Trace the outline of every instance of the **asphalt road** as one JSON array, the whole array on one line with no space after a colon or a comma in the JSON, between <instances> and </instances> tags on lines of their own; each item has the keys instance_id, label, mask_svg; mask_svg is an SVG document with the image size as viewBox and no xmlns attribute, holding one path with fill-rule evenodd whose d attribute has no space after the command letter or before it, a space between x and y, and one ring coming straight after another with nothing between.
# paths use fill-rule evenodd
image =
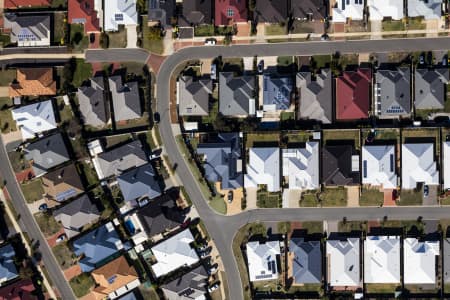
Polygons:
<instances>
[{"instance_id":1,"label":"asphalt road","mask_svg":"<svg viewBox=\"0 0 450 300\"><path fill-rule=\"evenodd\" d=\"M3 179L5 179L7 183L6 187L9 193L13 205L17 213L21 216L18 222L22 230L28 233L29 238L39 242L39 250L42 254L42 258L44 263L44 268L46 268L53 285L57 287L62 299L66 299L70 300L76 298L69 284L66 280L52 252L40 230L33 216L28 208L9 161L5 146L2 139L0 137L0 173Z\"/></svg>"},{"instance_id":2,"label":"asphalt road","mask_svg":"<svg viewBox=\"0 0 450 300\"><path fill-rule=\"evenodd\" d=\"M87 62L136 62L146 64L149 54L146 50L137 48L136 49L120 48L110 49L104 50L100 49L96 50L87 50L86 53L85 58Z\"/></svg>"}]
</instances>

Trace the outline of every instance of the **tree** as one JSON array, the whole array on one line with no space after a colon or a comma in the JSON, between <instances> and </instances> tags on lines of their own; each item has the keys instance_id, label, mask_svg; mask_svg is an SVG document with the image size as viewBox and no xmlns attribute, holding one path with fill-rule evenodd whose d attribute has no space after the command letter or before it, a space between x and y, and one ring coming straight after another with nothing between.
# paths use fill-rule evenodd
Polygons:
<instances>
[{"instance_id":1,"label":"tree","mask_svg":"<svg viewBox=\"0 0 450 300\"><path fill-rule=\"evenodd\" d=\"M285 234L289 232L291 228L291 226L290 222L280 222L277 224L278 232L284 234Z\"/></svg>"},{"instance_id":2,"label":"tree","mask_svg":"<svg viewBox=\"0 0 450 300\"><path fill-rule=\"evenodd\" d=\"M162 36L161 28L157 26L153 26L148 28L148 31L145 37L146 38L149 40L153 40L153 41L157 40L161 40ZM144 25L145 27L145 24Z\"/></svg>"},{"instance_id":3,"label":"tree","mask_svg":"<svg viewBox=\"0 0 450 300\"><path fill-rule=\"evenodd\" d=\"M109 47L109 36L104 32L102 32L100 36L100 40L99 43L102 48L105 49Z\"/></svg>"}]
</instances>

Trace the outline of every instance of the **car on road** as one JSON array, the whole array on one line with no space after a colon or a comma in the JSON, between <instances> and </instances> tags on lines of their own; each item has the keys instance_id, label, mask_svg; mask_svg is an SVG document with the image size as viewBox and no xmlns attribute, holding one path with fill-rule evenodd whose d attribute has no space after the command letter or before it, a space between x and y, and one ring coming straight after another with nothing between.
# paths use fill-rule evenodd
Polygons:
<instances>
[{"instance_id":1,"label":"car on road","mask_svg":"<svg viewBox=\"0 0 450 300\"><path fill-rule=\"evenodd\" d=\"M228 203L232 203L233 199L233 191L229 191L228 194Z\"/></svg>"},{"instance_id":2,"label":"car on road","mask_svg":"<svg viewBox=\"0 0 450 300\"><path fill-rule=\"evenodd\" d=\"M206 39L205 41L205 45L210 46L216 45L216 40L213 38L209 38L211 39Z\"/></svg>"},{"instance_id":3,"label":"car on road","mask_svg":"<svg viewBox=\"0 0 450 300\"><path fill-rule=\"evenodd\" d=\"M48 205L45 203L41 204L38 208L38 210L44 212L48 210Z\"/></svg>"},{"instance_id":4,"label":"car on road","mask_svg":"<svg viewBox=\"0 0 450 300\"><path fill-rule=\"evenodd\" d=\"M57 244L62 242L67 239L67 238L66 234L63 234L59 235L55 241Z\"/></svg>"},{"instance_id":5,"label":"car on road","mask_svg":"<svg viewBox=\"0 0 450 300\"><path fill-rule=\"evenodd\" d=\"M428 185L424 185L423 194L426 198L429 194L429 186Z\"/></svg>"},{"instance_id":6,"label":"car on road","mask_svg":"<svg viewBox=\"0 0 450 300\"><path fill-rule=\"evenodd\" d=\"M208 288L208 292L210 293L218 289L219 285L220 284L216 283L214 284Z\"/></svg>"}]
</instances>

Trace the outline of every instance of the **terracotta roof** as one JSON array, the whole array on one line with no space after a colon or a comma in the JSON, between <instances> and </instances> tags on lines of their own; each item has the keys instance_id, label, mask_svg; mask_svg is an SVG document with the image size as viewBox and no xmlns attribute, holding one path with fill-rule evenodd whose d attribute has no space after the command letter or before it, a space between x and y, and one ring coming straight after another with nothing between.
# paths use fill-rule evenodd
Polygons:
<instances>
[{"instance_id":1,"label":"terracotta roof","mask_svg":"<svg viewBox=\"0 0 450 300\"><path fill-rule=\"evenodd\" d=\"M361 69L361 68L356 71L345 71L342 76L336 78L336 120L351 120L368 118L368 114L370 103L370 91L372 74L370 69Z\"/></svg>"},{"instance_id":2,"label":"terracotta roof","mask_svg":"<svg viewBox=\"0 0 450 300\"><path fill-rule=\"evenodd\" d=\"M56 95L56 82L53 78L53 68L24 68L22 69L17 69L16 81L12 83L9 88L9 97L22 96L28 96L51 95Z\"/></svg>"},{"instance_id":3,"label":"terracotta roof","mask_svg":"<svg viewBox=\"0 0 450 300\"><path fill-rule=\"evenodd\" d=\"M38 299L37 296L33 295L35 288L33 284L31 279L24 279L8 285L4 287L0 288L0 300L27 300Z\"/></svg>"},{"instance_id":4,"label":"terracotta roof","mask_svg":"<svg viewBox=\"0 0 450 300\"><path fill-rule=\"evenodd\" d=\"M85 32L96 32L100 31L100 22L98 17L97 12L94 8L94 0L68 0L68 23L71 24L76 23L80 23L84 24L84 28Z\"/></svg>"},{"instance_id":5,"label":"terracotta roof","mask_svg":"<svg viewBox=\"0 0 450 300\"><path fill-rule=\"evenodd\" d=\"M26 7L33 6L50 6L51 4L51 0L5 0L4 3L4 8L12 9L21 7L26 6Z\"/></svg>"},{"instance_id":6,"label":"terracotta roof","mask_svg":"<svg viewBox=\"0 0 450 300\"><path fill-rule=\"evenodd\" d=\"M215 0L215 19L214 21L216 26L227 25L234 22L247 22L247 1L227 0Z\"/></svg>"}]
</instances>

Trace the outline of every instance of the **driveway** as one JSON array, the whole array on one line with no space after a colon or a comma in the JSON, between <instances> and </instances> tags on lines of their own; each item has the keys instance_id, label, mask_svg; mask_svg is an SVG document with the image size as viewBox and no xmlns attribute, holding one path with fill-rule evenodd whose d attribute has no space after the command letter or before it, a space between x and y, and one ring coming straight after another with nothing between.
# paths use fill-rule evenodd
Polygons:
<instances>
[{"instance_id":1,"label":"driveway","mask_svg":"<svg viewBox=\"0 0 450 300\"><path fill-rule=\"evenodd\" d=\"M33 215L38 212L39 212L39 206L46 203L45 199L41 199L29 204L28 205L30 211Z\"/></svg>"},{"instance_id":2,"label":"driveway","mask_svg":"<svg viewBox=\"0 0 450 300\"><path fill-rule=\"evenodd\" d=\"M254 57L244 57L243 60L244 66L244 70L247 71L253 71L254 67Z\"/></svg>"},{"instance_id":3,"label":"driveway","mask_svg":"<svg viewBox=\"0 0 450 300\"><path fill-rule=\"evenodd\" d=\"M299 206L299 201L301 197L301 190L294 190L288 189L283 192L283 196L282 207L285 208L298 208Z\"/></svg>"},{"instance_id":4,"label":"driveway","mask_svg":"<svg viewBox=\"0 0 450 300\"><path fill-rule=\"evenodd\" d=\"M382 21L371 21L370 25L371 27L371 38L372 40L377 39L382 39L382 34L381 36L382 28Z\"/></svg>"},{"instance_id":5,"label":"driveway","mask_svg":"<svg viewBox=\"0 0 450 300\"><path fill-rule=\"evenodd\" d=\"M438 186L436 185L429 185L429 192L428 196L423 195L423 205L426 206L434 206L438 205Z\"/></svg>"},{"instance_id":6,"label":"driveway","mask_svg":"<svg viewBox=\"0 0 450 300\"><path fill-rule=\"evenodd\" d=\"M248 210L257 208L257 188L251 187L245 189L246 193L246 209Z\"/></svg>"},{"instance_id":7,"label":"driveway","mask_svg":"<svg viewBox=\"0 0 450 300\"><path fill-rule=\"evenodd\" d=\"M348 186L347 188L346 186L347 194L347 206L350 207L358 207L359 205L359 186Z\"/></svg>"},{"instance_id":8,"label":"driveway","mask_svg":"<svg viewBox=\"0 0 450 300\"><path fill-rule=\"evenodd\" d=\"M127 35L127 44L126 48L137 48L137 30L136 25L126 25Z\"/></svg>"}]
</instances>

